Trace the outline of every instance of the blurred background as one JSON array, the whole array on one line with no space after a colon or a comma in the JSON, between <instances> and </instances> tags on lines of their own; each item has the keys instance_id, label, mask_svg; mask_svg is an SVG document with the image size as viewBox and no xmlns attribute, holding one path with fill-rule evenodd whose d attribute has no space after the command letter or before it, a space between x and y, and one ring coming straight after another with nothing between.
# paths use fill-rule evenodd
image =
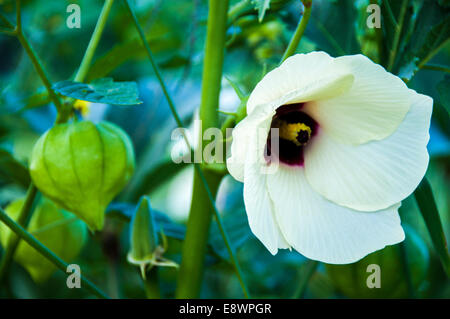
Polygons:
<instances>
[{"instance_id":1,"label":"blurred background","mask_svg":"<svg viewBox=\"0 0 450 319\"><path fill-rule=\"evenodd\" d=\"M148 193L158 224L170 240L167 257L178 262L191 200L193 167L186 164L174 165L170 156L172 148L181 141L171 141L171 132L176 126L123 2L117 0L113 7L86 81L110 76L116 81L137 81L142 104L128 107L92 103L84 117L95 122L106 120L116 123L128 133L133 142L137 160L137 166L133 179L108 210L105 229L100 233L91 234L81 253L74 262L80 265L86 275L113 297L131 298L146 297L138 269L127 262L126 257L129 247L129 219L140 196ZM406 199L399 211L406 230L406 258L398 244L374 253L355 264L342 266L320 265L313 270L307 259L296 252L282 251L273 257L251 233L243 205L242 184L227 175L222 181L217 198L217 205L238 255L252 298L361 298L370 297L393 298L450 298L450 285L431 243L429 234L413 197ZM26 169L31 149L38 137L53 124L56 113L33 66L16 38L0 34L0 204L2 208L12 201L25 195L30 178ZM193 130L192 122L200 103L201 77L208 5L206 0L135 0L135 8L160 68L185 124ZM238 85L243 92L250 93L263 74L277 65L297 25L302 9L301 1L273 0L261 22L252 2L231 0L220 109L228 112L236 110L241 102L226 77ZM79 66L103 4L101 0L53 0L49 1L23 1L22 18L25 32L54 82L71 79ZM366 26L368 1L334 0L314 0L311 19L297 52L323 50L334 56L362 53L379 63L389 49L393 31L383 4L382 14L384 41L379 52L376 31ZM450 167L449 74L443 71L423 68L414 75L408 86L435 99L428 150L431 158L427 176L431 184L447 239L450 235ZM417 61L438 47L442 48L428 63L450 66L450 1L410 1L401 38L400 51L393 70L402 77L409 78L416 70ZM242 292L216 225L212 224L202 298L242 298ZM14 263L6 284L0 285L0 298L86 298L91 296L82 289L66 289L66 275L58 271L45 283L36 284L21 266ZM158 268L164 297L173 297L177 272L174 268ZM67 6L73 2L81 6L81 29L70 29L66 26ZM367 289L367 265L374 263L381 265L381 289ZM0 0L0 10L13 20L15 7L13 1ZM399 13L401 1L391 0L389 9L395 17ZM302 280L310 271L314 271L304 293Z\"/></svg>"}]
</instances>

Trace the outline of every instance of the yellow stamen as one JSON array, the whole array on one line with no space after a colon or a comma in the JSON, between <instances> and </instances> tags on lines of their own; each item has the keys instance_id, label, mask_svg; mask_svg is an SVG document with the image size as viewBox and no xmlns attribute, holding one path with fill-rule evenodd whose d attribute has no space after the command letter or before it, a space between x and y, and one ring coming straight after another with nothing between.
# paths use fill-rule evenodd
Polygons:
<instances>
[{"instance_id":1,"label":"yellow stamen","mask_svg":"<svg viewBox=\"0 0 450 319\"><path fill-rule=\"evenodd\" d=\"M304 132L306 132L308 136L306 140L307 142L311 136L311 132L312 132L310 127L303 123L288 123L284 121L281 121L279 129L279 137L292 142L299 146L306 144L306 142L302 143L298 140L299 133Z\"/></svg>"}]
</instances>

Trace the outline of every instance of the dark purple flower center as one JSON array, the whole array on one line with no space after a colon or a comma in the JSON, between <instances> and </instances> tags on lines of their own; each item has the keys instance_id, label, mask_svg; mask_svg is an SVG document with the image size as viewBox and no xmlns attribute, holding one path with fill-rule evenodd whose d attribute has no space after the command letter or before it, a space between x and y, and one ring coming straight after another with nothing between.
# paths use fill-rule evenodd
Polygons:
<instances>
[{"instance_id":1,"label":"dark purple flower center","mask_svg":"<svg viewBox=\"0 0 450 319\"><path fill-rule=\"evenodd\" d=\"M302 166L304 162L303 152L305 147L311 139L317 132L318 124L311 117L301 110L303 106L303 103L298 103L296 104L282 105L276 110L276 114L272 117L271 129L278 128L279 136L279 145L278 149L272 146L272 129L269 133L266 146L266 158L269 162L272 156L276 156L282 163L293 166Z\"/></svg>"}]
</instances>

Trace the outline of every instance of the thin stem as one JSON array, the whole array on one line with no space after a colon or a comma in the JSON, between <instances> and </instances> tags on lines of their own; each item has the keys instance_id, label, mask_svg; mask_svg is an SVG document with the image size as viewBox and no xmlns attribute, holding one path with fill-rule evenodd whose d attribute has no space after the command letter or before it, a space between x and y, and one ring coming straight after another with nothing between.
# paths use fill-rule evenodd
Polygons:
<instances>
[{"instance_id":1,"label":"thin stem","mask_svg":"<svg viewBox=\"0 0 450 319\"><path fill-rule=\"evenodd\" d=\"M304 297L305 293L309 283L310 279L317 269L319 262L317 261L312 260L308 260L304 266L301 272L302 277L301 275L300 281L298 285L298 287L294 295L294 298L299 299L305 298Z\"/></svg>"},{"instance_id":2,"label":"thin stem","mask_svg":"<svg viewBox=\"0 0 450 319\"><path fill-rule=\"evenodd\" d=\"M395 26L395 31L394 38L391 51L390 52L389 60L387 70L391 71L394 65L397 54L400 38L402 31L404 21L407 7L408 3L408 0L403 0L399 15L399 20L398 22Z\"/></svg>"},{"instance_id":3,"label":"thin stem","mask_svg":"<svg viewBox=\"0 0 450 319\"><path fill-rule=\"evenodd\" d=\"M312 1L310 0L302 0L302 1L304 5L304 10L303 15L300 20L292 38L291 39L289 44L281 60L281 62L282 62L295 53L296 50L298 46L303 35L309 20L311 13Z\"/></svg>"},{"instance_id":4,"label":"thin stem","mask_svg":"<svg viewBox=\"0 0 450 319\"><path fill-rule=\"evenodd\" d=\"M389 0L384 0L384 3L386 7L388 14L388 16L391 21L391 23L395 26L393 27L397 27L398 24L392 10L390 5Z\"/></svg>"},{"instance_id":5,"label":"thin stem","mask_svg":"<svg viewBox=\"0 0 450 319\"><path fill-rule=\"evenodd\" d=\"M439 71L447 73L450 73L450 67L448 66L432 64L427 64L422 66L422 69L426 69L430 70Z\"/></svg>"},{"instance_id":6,"label":"thin stem","mask_svg":"<svg viewBox=\"0 0 450 319\"><path fill-rule=\"evenodd\" d=\"M450 39L447 39L434 49L429 52L426 57L419 62L418 67L420 69L424 67L442 48L450 42Z\"/></svg>"},{"instance_id":7,"label":"thin stem","mask_svg":"<svg viewBox=\"0 0 450 319\"><path fill-rule=\"evenodd\" d=\"M230 7L230 8L228 12L228 24L230 25L234 23L238 18L250 12L255 12L254 7L254 6L250 0L243 0L239 2Z\"/></svg>"},{"instance_id":8,"label":"thin stem","mask_svg":"<svg viewBox=\"0 0 450 319\"><path fill-rule=\"evenodd\" d=\"M242 278L243 278L238 261L232 248L226 235L220 216L216 208L214 197L212 189L216 190L221 177L208 172L204 173L198 164L194 162L194 167L196 172L194 180L194 189L204 190L215 214L220 218L216 218L220 228L222 229L221 233L231 258L238 277L245 295L248 295L247 289ZM164 81L154 60L152 52L142 29L132 8L128 0L124 1L140 36L142 42L145 47L151 64L165 96L168 102L171 111L179 128L184 128L183 124L179 116L174 103L168 91ZM206 238L197 239L200 242L206 242L207 238L208 230L205 232L196 232L195 237L201 237L206 235ZM182 131L183 137L187 145L191 152L191 158L194 155L188 139L184 131ZM210 205L198 201L197 204L192 203L192 205L198 205L200 212ZM184 256L190 254L202 255L197 251L190 251L184 250ZM201 264L193 267L203 267L203 259ZM192 277L191 272L185 277ZM202 272L197 270L196 274L201 274ZM191 207L191 211L198 210L192 207ZM194 232L194 228L188 226L188 230L192 228ZM208 186L207 178L210 181ZM186 256L184 260L189 259ZM194 280L195 282L199 282L199 280ZM194 235L189 236L194 238Z\"/></svg>"},{"instance_id":9,"label":"thin stem","mask_svg":"<svg viewBox=\"0 0 450 319\"><path fill-rule=\"evenodd\" d=\"M54 104L58 111L58 116L56 122L60 123L64 122L68 120L70 111L65 109L59 98L52 88L52 84L47 73L42 64L38 56L28 40L25 36L22 29L21 20L21 9L20 0L16 0L16 4L17 26L15 30L16 35L19 41L25 50L31 61L35 69L42 81L48 92L50 98Z\"/></svg>"},{"instance_id":10,"label":"thin stem","mask_svg":"<svg viewBox=\"0 0 450 319\"><path fill-rule=\"evenodd\" d=\"M96 25L96 26L92 35L86 51L83 58L80 66L76 75L75 76L74 81L79 82L83 82L87 74L97 47L102 35L104 29L112 6L115 0L106 0L104 4Z\"/></svg>"},{"instance_id":11,"label":"thin stem","mask_svg":"<svg viewBox=\"0 0 450 319\"><path fill-rule=\"evenodd\" d=\"M17 37L20 42L28 55L35 69L42 81L48 92L50 98L56 107L58 111L58 117L57 122L63 122L67 120L69 114L64 114L67 112L63 112L63 105L58 97L52 88L52 84L39 58L31 45L21 30L17 33Z\"/></svg>"},{"instance_id":12,"label":"thin stem","mask_svg":"<svg viewBox=\"0 0 450 319\"><path fill-rule=\"evenodd\" d=\"M5 278L8 271L11 263L13 259L14 254L18 246L20 239L15 236L11 236L5 248L5 252L2 258L0 265L0 285ZM32 214L33 210L33 203L35 200L37 193L37 189L32 183L28 189L27 194L25 200L18 217L17 222L20 225L26 228L29 220Z\"/></svg>"},{"instance_id":13,"label":"thin stem","mask_svg":"<svg viewBox=\"0 0 450 319\"><path fill-rule=\"evenodd\" d=\"M45 246L21 226L15 222L6 214L4 210L0 208L0 220L8 227L18 236L26 242L44 257L54 264L57 268L66 273L67 267L69 265ZM81 276L81 280L83 287L84 287L93 294L100 298L110 298L90 281L83 276Z\"/></svg>"},{"instance_id":14,"label":"thin stem","mask_svg":"<svg viewBox=\"0 0 450 319\"><path fill-rule=\"evenodd\" d=\"M10 22L8 18L6 17L1 13L0 14L0 20L5 24L8 29L14 30L14 25Z\"/></svg>"},{"instance_id":15,"label":"thin stem","mask_svg":"<svg viewBox=\"0 0 450 319\"><path fill-rule=\"evenodd\" d=\"M18 33L20 33L22 29L21 11L21 2L20 0L16 0L16 17L17 29L16 29Z\"/></svg>"},{"instance_id":16,"label":"thin stem","mask_svg":"<svg viewBox=\"0 0 450 319\"><path fill-rule=\"evenodd\" d=\"M377 46L378 60L377 62L384 65L385 59L384 48L384 44L383 33L382 28L375 28L375 38ZM379 1L377 0L370 0L370 3L373 4L379 5Z\"/></svg>"},{"instance_id":17,"label":"thin stem","mask_svg":"<svg viewBox=\"0 0 450 319\"><path fill-rule=\"evenodd\" d=\"M413 78L415 76L418 70L425 68L426 64L444 47L449 43L450 43L450 39L447 39L438 46L433 50L428 53L426 57L419 62L417 66L417 71L413 74ZM412 76L410 80L403 80L407 83L412 80Z\"/></svg>"},{"instance_id":18,"label":"thin stem","mask_svg":"<svg viewBox=\"0 0 450 319\"><path fill-rule=\"evenodd\" d=\"M160 299L161 297L160 292L158 275L158 271L157 267L151 267L153 268L146 272L146 278L144 281L145 290L147 298L148 299Z\"/></svg>"}]
</instances>

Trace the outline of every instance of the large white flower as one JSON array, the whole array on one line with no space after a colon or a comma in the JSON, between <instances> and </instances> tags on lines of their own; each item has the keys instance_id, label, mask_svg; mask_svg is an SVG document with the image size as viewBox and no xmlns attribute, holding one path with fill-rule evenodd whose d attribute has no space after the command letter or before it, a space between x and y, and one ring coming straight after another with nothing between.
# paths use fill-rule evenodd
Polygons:
<instances>
[{"instance_id":1,"label":"large white flower","mask_svg":"<svg viewBox=\"0 0 450 319\"><path fill-rule=\"evenodd\" d=\"M413 192L425 174L429 159L426 147L429 139L429 128L433 100L410 89L400 79L362 55L345 56L334 58L323 52L313 52L308 54L298 54L287 59L283 64L266 75L258 84L250 96L247 106L247 117L234 128L230 156L227 160L227 167L234 178L244 183L244 199L250 227L271 253L275 255L280 248L293 248L308 258L334 264L352 263L372 252L402 241L404 236L398 213L401 201ZM279 150L271 149L270 128L279 128ZM274 158L280 160L275 170L269 170L275 164Z\"/></svg>"}]
</instances>

